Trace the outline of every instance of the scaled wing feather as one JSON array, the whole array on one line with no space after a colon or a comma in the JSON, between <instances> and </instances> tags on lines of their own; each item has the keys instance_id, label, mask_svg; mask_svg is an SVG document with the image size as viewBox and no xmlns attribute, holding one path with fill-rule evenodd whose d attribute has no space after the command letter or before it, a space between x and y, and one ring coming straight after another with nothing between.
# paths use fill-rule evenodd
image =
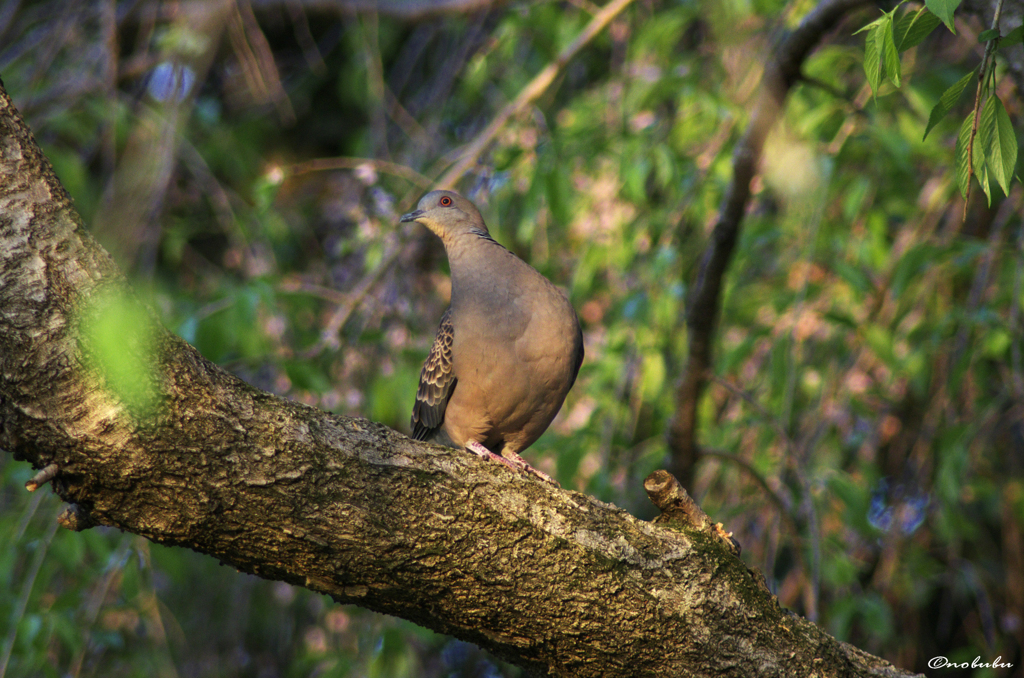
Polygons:
<instances>
[{"instance_id":1,"label":"scaled wing feather","mask_svg":"<svg viewBox=\"0 0 1024 678\"><path fill-rule=\"evenodd\" d=\"M427 440L441 427L448 402L454 390L457 380L453 374L452 349L454 330L450 316L450 307L442 317L435 339L427 359L422 367L418 389L412 415L413 438L417 440Z\"/></svg>"}]
</instances>

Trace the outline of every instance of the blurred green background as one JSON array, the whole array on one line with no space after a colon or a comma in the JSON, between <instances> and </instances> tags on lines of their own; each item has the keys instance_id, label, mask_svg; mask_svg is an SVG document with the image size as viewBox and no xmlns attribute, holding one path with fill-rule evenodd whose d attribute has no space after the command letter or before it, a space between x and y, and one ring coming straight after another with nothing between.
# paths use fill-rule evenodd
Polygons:
<instances>
[{"instance_id":1,"label":"blurred green background","mask_svg":"<svg viewBox=\"0 0 1024 678\"><path fill-rule=\"evenodd\" d=\"M785 606L817 620L828 632L909 669L924 671L929 658L1012 662L1010 672L943 670L942 675L1024 675L1024 368L1022 362L1022 192L1020 182L988 206L976 190L965 220L952 169L956 131L973 97L921 141L929 112L945 89L978 64L980 21L966 14L955 36L942 29L904 56L904 87L873 99L863 74L863 37L852 33L878 15L876 9L854 15L810 57L769 144L725 288L713 381L701 404L700 439L705 451L691 490L706 511L736 534L747 563L762 570ZM397 222L470 141L581 31L598 8L589 1L481 4L473 12L436 14L411 1L381 15L332 11L330 2L50 1L3 3L0 13L0 76L86 221L170 328L207 356L260 388L335 412L372 419L406 432L420 367L448 298L447 264L440 243L421 226ZM745 129L772 39L811 8L809 1L664 2L636 1L567 65L547 92L510 121L458 188L479 204L493 236L567 290L584 324L587 359L558 419L525 456L563 483L647 518L654 516L640 481L666 462L665 430L675 408L673 389L686 359L685 299L731 175L732 150ZM60 505L47 487L31 496L22 487L33 471L0 454L0 640L6 677L519 676L520 671L465 643L286 585L240 574L209 558L103 528L76 534L54 528ZM1021 92L1002 69L997 86L1021 138Z\"/></svg>"}]
</instances>

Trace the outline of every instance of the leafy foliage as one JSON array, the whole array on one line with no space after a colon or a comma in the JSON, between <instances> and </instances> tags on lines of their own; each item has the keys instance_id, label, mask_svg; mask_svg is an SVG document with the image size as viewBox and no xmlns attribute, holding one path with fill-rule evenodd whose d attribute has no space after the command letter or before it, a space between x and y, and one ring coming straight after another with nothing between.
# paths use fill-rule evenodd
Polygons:
<instances>
[{"instance_id":1,"label":"leafy foliage","mask_svg":"<svg viewBox=\"0 0 1024 678\"><path fill-rule=\"evenodd\" d=\"M956 2L929 3L922 9L895 8L867 26L863 61L856 38L842 34L810 57L771 138L725 287L713 384L699 408L703 457L692 490L707 511L737 534L747 563L761 569L784 605L817 618L829 632L914 670L934 656L1003 658L1019 667L1024 517L1022 323L1021 185L1014 182L1020 102L1001 90L992 63L951 63L948 45ZM165 323L207 355L259 387L317 406L406 429L419 369L448 298L444 256L433 235L396 221L474 136L590 21L589 5L530 3L472 16L421 19L296 13L232 14L209 26L193 16L147 18L124 4L111 22L100 3L43 3L18 13L0 53L4 81L93 230L118 254ZM745 130L774 28L793 19L780 3L637 3L565 66L554 86L508 124L460 188L480 205L494 236L568 290L585 326L587 359L559 419L525 455L562 482L650 518L640 481L666 461L664 434L675 408L673 388L687 356L685 301L730 180L733 149ZM79 534L52 531L55 499L23 492L31 470L2 456L0 632L9 676L309 676L517 675L471 646L281 584L243 576L195 554L99 529ZM99 341L113 374L135 375L136 364L117 364L117 322ZM967 196L971 175L1004 191L989 206ZM984 83L977 116L960 108L963 92L975 81ZM126 213L135 200L140 223L111 227L103 215ZM991 41L997 54L1022 40L1016 28ZM967 116L954 145L950 114ZM117 77L94 78L112 63ZM121 193L116 178L138 180Z\"/></svg>"},{"instance_id":2,"label":"leafy foliage","mask_svg":"<svg viewBox=\"0 0 1024 678\"><path fill-rule=\"evenodd\" d=\"M987 45L979 79L975 107L961 126L957 140L956 173L961 193L966 200L969 196L971 175L976 176L991 206L990 170L994 171L996 180L1005 195L1009 195L1009 185L1014 175L1018 144L1015 131L1003 104L992 87L996 65L994 54L1002 42L1009 46L1018 44L1024 35L1024 26L1018 26L1003 37L997 27L981 32L977 40ZM903 0L897 7L857 32L866 32L864 66L869 85L876 94L886 78L898 89L901 83L901 67L899 53L918 45L942 22L954 33L953 14L961 0L928 0L921 9L906 12L896 20L896 13L907 0ZM924 136L954 108L977 69L963 77L945 91L931 112ZM974 143L980 134L980 144Z\"/></svg>"}]
</instances>

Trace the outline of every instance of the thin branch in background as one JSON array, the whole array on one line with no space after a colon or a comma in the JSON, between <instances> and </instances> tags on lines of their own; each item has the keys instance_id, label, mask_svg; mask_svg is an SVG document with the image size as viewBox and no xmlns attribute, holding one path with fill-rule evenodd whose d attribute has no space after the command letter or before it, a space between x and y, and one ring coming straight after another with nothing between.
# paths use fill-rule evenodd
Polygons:
<instances>
[{"instance_id":1,"label":"thin branch in background","mask_svg":"<svg viewBox=\"0 0 1024 678\"><path fill-rule=\"evenodd\" d=\"M391 244L379 263L363 277L353 290L344 297L331 314L325 324L318 341L300 353L301 358L309 359L317 356L327 348L337 350L340 346L338 335L351 315L374 287L390 269L405 249L400 243Z\"/></svg>"},{"instance_id":2,"label":"thin branch in background","mask_svg":"<svg viewBox=\"0 0 1024 678\"><path fill-rule=\"evenodd\" d=\"M322 55L311 32L308 18L300 0L286 0L285 7L292 22L294 35L303 53L304 58L310 70L319 75L326 73L327 68Z\"/></svg>"},{"instance_id":3,"label":"thin branch in background","mask_svg":"<svg viewBox=\"0 0 1024 678\"><path fill-rule=\"evenodd\" d=\"M701 173L699 181L694 183L702 183L706 181L713 164L714 159L718 156L722 148L729 139L736 124L736 119L730 115L723 120L712 138L704 145L704 149L694 160L695 165Z\"/></svg>"},{"instance_id":4,"label":"thin branch in background","mask_svg":"<svg viewBox=\"0 0 1024 678\"><path fill-rule=\"evenodd\" d=\"M820 597L820 538L818 532L818 518L809 483L801 470L804 460L800 458L800 450L776 416L745 391L716 375L710 375L713 381L747 402L765 418L782 441L787 452L784 456L783 466L793 474L799 484L801 500L801 514L808 517L807 534L802 534L792 495L783 496L779 490L773 489L749 462L725 453L702 450L702 454L732 459L749 471L778 506L798 539L806 539L812 544L812 558L810 566L812 586L805 588L805 608L809 618L814 619L818 616L818 601ZM766 563L766 571L774 572L774 555ZM806 560L803 551L798 550L800 561ZM779 483L779 489L787 489L785 484ZM811 439L818 440L820 433ZM819 432L825 427L821 424Z\"/></svg>"},{"instance_id":5,"label":"thin branch in background","mask_svg":"<svg viewBox=\"0 0 1024 678\"><path fill-rule=\"evenodd\" d=\"M350 295L339 291L334 288L307 282L294 278L285 279L278 288L285 293L301 293L316 297L333 304L341 305L350 301Z\"/></svg>"},{"instance_id":6,"label":"thin branch in background","mask_svg":"<svg viewBox=\"0 0 1024 678\"><path fill-rule=\"evenodd\" d=\"M428 138L433 141L423 148L416 148L419 158L435 157L442 136L439 131L447 119L442 114L457 84L461 80L465 67L474 56L490 42L487 13L481 13L471 20L468 27L462 31L442 30L437 33L443 44L434 46L432 51L447 55L415 97L415 107L409 106L413 113L427 111L432 113L423 126L427 130ZM411 65L409 60L401 58L394 68L397 77L394 84L396 94L402 91L403 73L399 68L399 63L403 64L405 77L413 77L408 69ZM409 57L426 46L421 39L414 41ZM434 177L440 174L439 170L428 174Z\"/></svg>"},{"instance_id":7,"label":"thin branch in background","mask_svg":"<svg viewBox=\"0 0 1024 678\"><path fill-rule=\"evenodd\" d=\"M72 33L78 28L83 18L79 13L80 0L74 0L63 7L56 28L47 32L46 38L41 42L39 50L34 50L32 54L32 74L26 79L30 83L29 90L34 89L46 75L51 72L53 64L63 48L67 47L72 37Z\"/></svg>"},{"instance_id":8,"label":"thin branch in background","mask_svg":"<svg viewBox=\"0 0 1024 678\"><path fill-rule=\"evenodd\" d=\"M18 627L24 617L31 592L59 523L55 516L49 520L49 527L44 535L37 545L30 565L22 585L22 591L18 598L13 613L10 617L11 625L0 658L0 678L4 678L16 640Z\"/></svg>"},{"instance_id":9,"label":"thin branch in background","mask_svg":"<svg viewBox=\"0 0 1024 678\"><path fill-rule=\"evenodd\" d=\"M116 138L115 129L118 95L117 86L120 49L118 36L116 0L104 0L101 9L101 20L104 36L104 88L106 100L112 104L107 108L107 118L103 123L100 130L100 153L104 174L108 176L116 169Z\"/></svg>"},{"instance_id":10,"label":"thin branch in background","mask_svg":"<svg viewBox=\"0 0 1024 678\"><path fill-rule=\"evenodd\" d=\"M45 494L41 492L39 493L34 493L30 502L23 511L17 527L14 532L12 544L19 542L35 514Z\"/></svg>"},{"instance_id":11,"label":"thin branch in background","mask_svg":"<svg viewBox=\"0 0 1024 678\"><path fill-rule=\"evenodd\" d=\"M337 304L324 326L318 341L300 353L303 358L308 359L315 357L329 347L336 350L340 345L338 335L350 316L398 259L404 248L396 244L388 249L382 259L374 269L366 275L350 293L328 299L324 288L315 291L311 288L285 286L286 291L303 291L314 294ZM309 172L336 169L347 169L358 170L367 168L401 177L422 190L428 189L432 184L431 180L408 167L390 161L342 157L318 159L290 166L286 170L286 175L297 175Z\"/></svg>"},{"instance_id":12,"label":"thin branch in background","mask_svg":"<svg viewBox=\"0 0 1024 678\"><path fill-rule=\"evenodd\" d=\"M159 678L180 678L171 653L165 624L161 612L161 603L157 594L149 540L135 535L134 539L136 550L141 561L140 570L149 575L144 577L144 589L138 597L140 615L145 625L147 638L154 647L153 655Z\"/></svg>"},{"instance_id":13,"label":"thin branch in background","mask_svg":"<svg viewBox=\"0 0 1024 678\"><path fill-rule=\"evenodd\" d=\"M390 157L387 139L388 135L386 93L381 53L379 45L379 23L377 13L372 11L364 14L359 24L358 34L362 37L363 53L367 75L367 92L368 96L367 107L370 112L370 131L373 137L373 156L378 157Z\"/></svg>"},{"instance_id":14,"label":"thin branch in background","mask_svg":"<svg viewBox=\"0 0 1024 678\"><path fill-rule=\"evenodd\" d=\"M402 43L396 55L392 55L392 64L387 79L390 88L397 96L403 93L412 78L416 64L419 63L427 49L440 32L441 26L439 22L423 22L415 25L410 33Z\"/></svg>"},{"instance_id":15,"label":"thin branch in background","mask_svg":"<svg viewBox=\"0 0 1024 678\"><path fill-rule=\"evenodd\" d=\"M365 168L399 177L424 190L429 189L433 183L429 178L404 165L384 160L364 158L335 157L337 158L321 158L295 164L286 168L285 172L286 176L303 174L309 172L340 169L346 169L359 170Z\"/></svg>"},{"instance_id":16,"label":"thin branch in background","mask_svg":"<svg viewBox=\"0 0 1024 678\"><path fill-rule=\"evenodd\" d=\"M800 80L806 85L813 88L819 89L830 95L835 99L841 101L846 101L850 100L850 96L845 92L825 81L819 78L812 77L805 74L801 74Z\"/></svg>"},{"instance_id":17,"label":"thin branch in background","mask_svg":"<svg viewBox=\"0 0 1024 678\"><path fill-rule=\"evenodd\" d=\"M826 148L826 153L831 156L837 155L847 140L860 125L864 119L863 109L871 99L872 91L870 86L866 81L848 106L844 106L845 118L842 124Z\"/></svg>"},{"instance_id":18,"label":"thin branch in background","mask_svg":"<svg viewBox=\"0 0 1024 678\"><path fill-rule=\"evenodd\" d=\"M236 300L229 295L218 300L206 304L195 311L191 316L198 322L222 310L224 310L232 306Z\"/></svg>"},{"instance_id":19,"label":"thin branch in background","mask_svg":"<svg viewBox=\"0 0 1024 678\"><path fill-rule=\"evenodd\" d=\"M783 400L782 426L787 430L791 430L793 426L793 407L799 363L803 362L804 340L796 337L797 325L804 311L808 293L810 270L813 264L828 194L828 190L832 177L832 164L827 162L827 169L816 173L819 180L815 196L810 197L815 201L809 227L809 237L805 240L807 251L801 258L806 263L799 274L801 278L793 309L794 321L788 334L786 382ZM802 485L805 480L800 473Z\"/></svg>"},{"instance_id":20,"label":"thin branch in background","mask_svg":"<svg viewBox=\"0 0 1024 678\"><path fill-rule=\"evenodd\" d=\"M724 388L734 395L740 398L752 406L770 425L789 453L787 457L790 462L797 456L797 446L787 432L785 427L778 419L776 415L771 412L746 391L720 376L712 374L708 377L716 384Z\"/></svg>"},{"instance_id":21,"label":"thin branch in background","mask_svg":"<svg viewBox=\"0 0 1024 678\"><path fill-rule=\"evenodd\" d=\"M697 411L712 365L712 345L717 324L723 279L734 251L751 193L751 183L757 173L767 135L774 126L790 88L799 78L802 64L810 52L850 11L870 3L866 0L823 0L804 19L799 26L773 49L773 57L766 68L761 90L746 132L734 151L733 176L709 244L702 257L697 278L688 301L687 318L689 353L683 375L676 392L676 410L669 430L670 470L686 487L692 487L694 467L699 458L697 439Z\"/></svg>"},{"instance_id":22,"label":"thin branch in background","mask_svg":"<svg viewBox=\"0 0 1024 678\"><path fill-rule=\"evenodd\" d=\"M71 678L78 678L89 646L88 637L94 627L109 591L115 579L122 573L130 555L129 550L132 542L137 538L129 534L123 534L116 548L107 559L106 571L101 581L93 587L85 606L85 623L79 628L86 641L82 643L71 663L67 675Z\"/></svg>"},{"instance_id":23,"label":"thin branch in background","mask_svg":"<svg viewBox=\"0 0 1024 678\"><path fill-rule=\"evenodd\" d=\"M1015 197L1003 201L991 227L986 248L976 269L974 279L967 299L965 318L971 318L979 308L984 294L989 287L993 264L997 255L1003 248L1003 230L1013 216L1020 213L1019 209L1022 202L1022 193L1019 186L1011 193L1016 193ZM973 332L973 325L969 320L962 324L957 333L950 365L956 365L961 359Z\"/></svg>"},{"instance_id":24,"label":"thin branch in background","mask_svg":"<svg viewBox=\"0 0 1024 678\"><path fill-rule=\"evenodd\" d=\"M925 407L919 432L909 455L916 465L918 476L928 477L935 462L934 445L942 430L943 420L952 423L970 421L975 418L974 404L971 398L963 398L963 391L951 390L951 381L966 350L972 333L971 328L966 324L959 328L948 351L935 361L931 381L934 386ZM991 261L997 254L1005 225L1014 214L1021 198L1011 197L1004 201L991 226L988 247L977 269L966 303L966 317L970 317L979 306L990 277ZM972 363L981 356L973 354L969 357Z\"/></svg>"},{"instance_id":25,"label":"thin branch in background","mask_svg":"<svg viewBox=\"0 0 1024 678\"><path fill-rule=\"evenodd\" d=\"M13 24L13 21L22 3L22 0L7 0L0 9L0 43L6 43L7 34Z\"/></svg>"},{"instance_id":26,"label":"thin branch in background","mask_svg":"<svg viewBox=\"0 0 1024 678\"><path fill-rule=\"evenodd\" d=\"M243 229L239 227L228 193L221 184L198 149L184 135L179 138L179 151L182 160L196 180L196 184L208 197L213 208L218 222L225 233L231 234L243 243L248 242Z\"/></svg>"},{"instance_id":27,"label":"thin branch in background","mask_svg":"<svg viewBox=\"0 0 1024 678\"><path fill-rule=\"evenodd\" d=\"M93 232L117 260L135 266L137 272L150 276L155 266L160 238L160 215L177 161L181 129L188 123L197 95L196 83L202 82L215 56L221 33L228 18L221 4L192 3L183 6L174 15L174 26L183 27L205 37L200 48L185 53L178 44L167 44L158 56L168 70L158 92L150 91L150 96L139 102L138 113L129 132L116 169L106 186L92 224Z\"/></svg>"},{"instance_id":28,"label":"thin branch in background","mask_svg":"<svg viewBox=\"0 0 1024 678\"><path fill-rule=\"evenodd\" d=\"M601 8L588 0L569 0L569 4L570 4L592 15L595 15L601 11Z\"/></svg>"},{"instance_id":29,"label":"thin branch in background","mask_svg":"<svg viewBox=\"0 0 1024 678\"><path fill-rule=\"evenodd\" d=\"M495 139L497 135L512 117L523 111L545 93L558 75L578 52L606 28L610 22L631 4L632 0L613 0L597 13L576 39L526 85L512 102L505 106L491 122L462 151L458 160L437 182L438 188L454 188L457 182L475 166L479 158Z\"/></svg>"},{"instance_id":30,"label":"thin branch in background","mask_svg":"<svg viewBox=\"0 0 1024 678\"><path fill-rule=\"evenodd\" d=\"M387 114L416 145L427 147L431 144L430 136L414 117L405 109L385 82L383 93Z\"/></svg>"},{"instance_id":31,"label":"thin branch in background","mask_svg":"<svg viewBox=\"0 0 1024 678\"><path fill-rule=\"evenodd\" d=\"M294 0L310 11L333 12L337 14L351 15L369 12L376 12L382 15L395 17L410 21L420 20L431 17L477 13L504 4L508 0ZM282 0L249 0L256 9L276 9Z\"/></svg>"},{"instance_id":32,"label":"thin branch in background","mask_svg":"<svg viewBox=\"0 0 1024 678\"><path fill-rule=\"evenodd\" d=\"M819 182L811 219L810 233L807 243L808 250L802 258L805 262L794 308L794 324L789 333L789 344L786 356L788 364L781 426L785 431L793 430L793 408L799 365L804 359L804 339L796 337L796 324L804 313L809 285L809 271L814 259L814 254L818 241L832 175L832 163L827 163L827 170L818 174ZM821 578L821 542L818 513L807 472L809 458L826 425L821 421L818 425L818 433L808 439L802 450L791 443L787 445L784 466L790 470L799 486L802 499L800 516L806 518L806 535L811 547L811 585L804 587L804 605L808 618L814 621L818 621Z\"/></svg>"},{"instance_id":33,"label":"thin branch in background","mask_svg":"<svg viewBox=\"0 0 1024 678\"><path fill-rule=\"evenodd\" d=\"M804 606L807 618L813 621L817 622L819 618L819 606L821 587L821 542L818 513L809 485L801 473L803 500L802 514L807 516L807 535L811 545L811 570L810 585L803 587ZM803 553L800 560L804 560Z\"/></svg>"},{"instance_id":34,"label":"thin branch in background","mask_svg":"<svg viewBox=\"0 0 1024 678\"><path fill-rule=\"evenodd\" d=\"M793 515L792 498L783 495L770 485L766 477L747 460L738 455L725 451L708 448L705 452L705 456L718 458L733 464L745 471L755 482L776 507L792 530L793 534L798 538L801 536L795 519Z\"/></svg>"},{"instance_id":35,"label":"thin branch in background","mask_svg":"<svg viewBox=\"0 0 1024 678\"><path fill-rule=\"evenodd\" d=\"M249 90L259 103L272 102L275 106L282 123L287 126L294 124L296 117L289 98L281 82L280 76L271 48L255 16L248 0L236 0L228 24L228 32L231 44L239 61Z\"/></svg>"},{"instance_id":36,"label":"thin branch in background","mask_svg":"<svg viewBox=\"0 0 1024 678\"><path fill-rule=\"evenodd\" d=\"M1017 263L1015 267L1013 290L1008 321L1008 326L1012 339L1010 348L1011 352L1012 381L1014 388L1014 395L1018 403L1024 402L1024 360L1022 360L1022 350L1021 343L1024 339L1024 332L1021 327L1020 308L1019 302L1022 298L1022 278L1024 278L1024 214L1021 214L1017 237L1016 257Z\"/></svg>"}]
</instances>

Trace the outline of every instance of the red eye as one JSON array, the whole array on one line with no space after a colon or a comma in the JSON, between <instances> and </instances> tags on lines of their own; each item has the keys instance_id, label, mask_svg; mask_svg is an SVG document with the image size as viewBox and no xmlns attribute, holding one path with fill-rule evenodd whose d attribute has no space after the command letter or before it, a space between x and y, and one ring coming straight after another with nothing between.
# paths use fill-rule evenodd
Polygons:
<instances>
[{"instance_id":1,"label":"red eye","mask_svg":"<svg viewBox=\"0 0 1024 678\"><path fill-rule=\"evenodd\" d=\"M439 202L441 206L446 206L444 207L450 206L452 205L452 201L450 197L446 196L445 196L441 198Z\"/></svg>"}]
</instances>

